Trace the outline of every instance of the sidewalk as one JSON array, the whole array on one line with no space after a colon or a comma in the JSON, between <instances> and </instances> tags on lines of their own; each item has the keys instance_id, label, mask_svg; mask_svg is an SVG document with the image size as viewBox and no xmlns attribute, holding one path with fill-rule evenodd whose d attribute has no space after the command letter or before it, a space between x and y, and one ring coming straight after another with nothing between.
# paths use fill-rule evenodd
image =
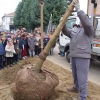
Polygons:
<instances>
[{"instance_id":1,"label":"sidewalk","mask_svg":"<svg viewBox=\"0 0 100 100\"><path fill-rule=\"evenodd\" d=\"M67 61L65 57L61 57L58 53L59 53L58 45L58 43L54 49L54 55L50 55L46 58L49 60L62 67L70 71L71 71L70 66L70 65Z\"/></svg>"}]
</instances>

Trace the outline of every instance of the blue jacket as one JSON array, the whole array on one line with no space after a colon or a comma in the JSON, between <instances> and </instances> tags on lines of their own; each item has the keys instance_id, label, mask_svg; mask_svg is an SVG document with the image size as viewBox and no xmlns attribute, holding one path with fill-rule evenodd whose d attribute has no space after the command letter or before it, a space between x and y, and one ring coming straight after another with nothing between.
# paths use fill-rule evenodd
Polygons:
<instances>
[{"instance_id":1,"label":"blue jacket","mask_svg":"<svg viewBox=\"0 0 100 100\"><path fill-rule=\"evenodd\" d=\"M46 46L50 39L49 37L45 37L43 38L44 46L45 47Z\"/></svg>"},{"instance_id":2,"label":"blue jacket","mask_svg":"<svg viewBox=\"0 0 100 100\"><path fill-rule=\"evenodd\" d=\"M22 49L23 49L23 44L24 46L25 47L27 48L27 43L26 39L24 40L21 38L20 37L19 44L19 48Z\"/></svg>"},{"instance_id":3,"label":"blue jacket","mask_svg":"<svg viewBox=\"0 0 100 100\"><path fill-rule=\"evenodd\" d=\"M4 55L5 53L4 47L2 43L0 43L0 55Z\"/></svg>"}]
</instances>

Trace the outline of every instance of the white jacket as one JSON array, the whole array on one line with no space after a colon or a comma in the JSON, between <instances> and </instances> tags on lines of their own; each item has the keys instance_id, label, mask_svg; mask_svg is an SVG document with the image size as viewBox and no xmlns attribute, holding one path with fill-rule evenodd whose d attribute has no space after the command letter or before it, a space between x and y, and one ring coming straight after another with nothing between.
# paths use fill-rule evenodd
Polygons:
<instances>
[{"instance_id":1,"label":"white jacket","mask_svg":"<svg viewBox=\"0 0 100 100\"><path fill-rule=\"evenodd\" d=\"M39 43L40 37L37 37L36 35L36 41L35 45L38 46L39 46Z\"/></svg>"},{"instance_id":2,"label":"white jacket","mask_svg":"<svg viewBox=\"0 0 100 100\"><path fill-rule=\"evenodd\" d=\"M14 45L11 46L7 45L6 45L5 49L6 53L6 57L13 57L13 55L15 52Z\"/></svg>"}]
</instances>

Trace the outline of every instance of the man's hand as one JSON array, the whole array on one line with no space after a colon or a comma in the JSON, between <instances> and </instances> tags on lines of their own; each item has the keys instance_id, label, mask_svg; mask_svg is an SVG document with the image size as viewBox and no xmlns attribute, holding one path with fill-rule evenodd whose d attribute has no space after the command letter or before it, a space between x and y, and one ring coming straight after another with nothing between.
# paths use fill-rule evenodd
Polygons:
<instances>
[{"instance_id":1,"label":"man's hand","mask_svg":"<svg viewBox=\"0 0 100 100\"><path fill-rule=\"evenodd\" d=\"M77 12L81 11L80 10L80 7L79 0L73 0L73 2Z\"/></svg>"},{"instance_id":2,"label":"man's hand","mask_svg":"<svg viewBox=\"0 0 100 100\"><path fill-rule=\"evenodd\" d=\"M61 16L60 21L62 21L63 17L62 18Z\"/></svg>"}]
</instances>

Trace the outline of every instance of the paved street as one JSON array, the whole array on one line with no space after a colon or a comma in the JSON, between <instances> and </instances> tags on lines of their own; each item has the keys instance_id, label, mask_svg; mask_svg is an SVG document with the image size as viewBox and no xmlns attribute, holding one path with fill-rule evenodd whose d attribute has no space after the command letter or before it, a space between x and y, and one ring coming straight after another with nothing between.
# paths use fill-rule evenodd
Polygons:
<instances>
[{"instance_id":1,"label":"paved street","mask_svg":"<svg viewBox=\"0 0 100 100\"><path fill-rule=\"evenodd\" d=\"M89 75L89 81L90 81L99 85L100 85L100 63L98 62L93 62L95 61L91 62L90 66ZM54 50L54 55L52 56L48 56L47 59L55 63L68 70L71 71L70 66L70 65L67 61L65 57L60 57L62 56L58 55L59 50L58 47L58 43Z\"/></svg>"}]
</instances>

